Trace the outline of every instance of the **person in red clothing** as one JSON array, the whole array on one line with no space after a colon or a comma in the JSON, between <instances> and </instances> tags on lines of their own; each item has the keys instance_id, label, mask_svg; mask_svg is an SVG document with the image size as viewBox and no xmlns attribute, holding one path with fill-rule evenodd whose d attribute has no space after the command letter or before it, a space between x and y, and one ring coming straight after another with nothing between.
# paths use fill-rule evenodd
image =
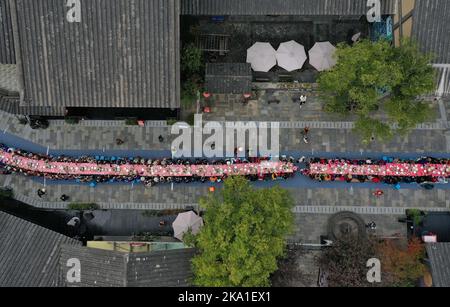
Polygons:
<instances>
[{"instance_id":1,"label":"person in red clothing","mask_svg":"<svg viewBox=\"0 0 450 307\"><path fill-rule=\"evenodd\" d=\"M373 193L374 196L379 197L383 195L385 193L381 190L379 189L374 192Z\"/></svg>"}]
</instances>

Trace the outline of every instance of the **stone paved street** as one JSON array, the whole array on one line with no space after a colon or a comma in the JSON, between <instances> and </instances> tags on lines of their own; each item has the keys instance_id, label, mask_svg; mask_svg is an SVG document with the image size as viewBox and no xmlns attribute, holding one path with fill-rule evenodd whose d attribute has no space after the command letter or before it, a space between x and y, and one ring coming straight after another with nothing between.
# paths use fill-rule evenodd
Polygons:
<instances>
[{"instance_id":1,"label":"stone paved street","mask_svg":"<svg viewBox=\"0 0 450 307\"><path fill-rule=\"evenodd\" d=\"M37 195L37 189L42 188L43 184L19 175L0 176L0 183L4 186L12 186L17 196L34 205L58 208L64 208L67 204L60 202L59 197L63 194L70 196L70 202L95 202L105 208L132 209L151 209L155 205L165 204L169 207L178 207L183 208L187 205L197 204L200 198L208 194L208 185L174 185L173 191L170 185L162 185L149 188L139 185L133 187L129 185L102 185L92 188L85 185L47 185L47 193L41 200ZM366 188L345 189L325 188L288 188L297 206L336 206L373 207L377 208L394 207L402 208L406 207L445 208L450 209L450 190L435 189L430 191L424 190L415 190L407 189L398 191L387 189L382 197L377 198L372 195L373 190Z\"/></svg>"},{"instance_id":2,"label":"stone paved street","mask_svg":"<svg viewBox=\"0 0 450 307\"><path fill-rule=\"evenodd\" d=\"M0 131L4 131L52 150L60 149L89 150L170 150L171 137L166 122L149 122L146 127L126 126L122 121L84 122L77 125L69 125L61 121L52 121L48 130L32 130L27 126L19 125L16 117L2 112L0 116ZM437 122L432 125L425 125L415 130L407 137L397 137L390 143L374 142L367 146L362 146L358 138L351 129L352 122L324 121L323 113L318 109L314 110L312 105L309 120L313 120L313 113L323 114L315 121L301 122L292 122L285 124L281 130L280 141L282 151L307 152L313 154L319 152L330 152L343 153L350 152L363 153L372 152L395 153L420 153L425 152L450 153L450 133L444 124ZM0 181L4 186L13 186L19 199L40 206L61 208L66 205L58 202L60 195L65 193L71 196L71 201L82 202L95 202L109 208L131 208L178 207L197 203L199 198L208 193L207 186L191 186L175 185L173 192L168 184L147 189L141 186L133 187L125 185L101 185L94 189L84 186L62 185L51 185L47 196L42 200L37 198L36 190L43 185L23 177L11 176L1 176ZM403 190L399 191L387 190L384 196L378 199L374 199L369 189L359 188L353 190L328 188L324 189L290 188L297 205L304 206L406 207L449 208L450 190ZM310 144L304 144L300 133L305 125L311 126ZM289 109L279 113L269 110L267 120L289 113ZM126 141L124 145L118 146L115 142L116 137ZM264 120L259 113L251 119ZM166 140L161 143L157 140L161 134ZM444 102L444 112L448 110L448 102ZM218 119L210 114L209 119ZM286 121L290 116L285 116Z\"/></svg>"},{"instance_id":3,"label":"stone paved street","mask_svg":"<svg viewBox=\"0 0 450 307\"><path fill-rule=\"evenodd\" d=\"M259 89L256 95L246 106L241 103L242 96L238 95L227 95L221 94L215 95L208 101L204 104L211 106L211 113L205 115L205 120L232 121L251 121L255 120L262 121L271 121L275 120L280 121L352 121L357 118L350 116L344 117L339 115L327 113L323 111L323 101L317 96L316 92L310 89L301 90L267 89ZM300 108L299 103L294 103L292 98L299 97L303 94L308 97L307 103ZM431 100L430 104L435 118L440 118L439 105ZM271 100L279 100L279 104L275 103L267 103ZM384 118L384 113L379 117Z\"/></svg>"},{"instance_id":4,"label":"stone paved street","mask_svg":"<svg viewBox=\"0 0 450 307\"><path fill-rule=\"evenodd\" d=\"M328 221L332 215L328 214L295 214L296 226L294 232L289 239L289 241L310 244L320 244L320 236L326 236L328 233ZM362 214L359 217L363 218L365 223L376 222L377 228L374 233L375 234L380 237L406 237L406 232L407 228L406 224L397 222L399 218L404 217L404 215L384 215Z\"/></svg>"},{"instance_id":5,"label":"stone paved street","mask_svg":"<svg viewBox=\"0 0 450 307\"><path fill-rule=\"evenodd\" d=\"M19 125L16 117L1 112L0 130L13 134L37 144L52 149L97 150L170 150L170 144L174 137L169 134L168 126L152 127L125 126L123 122L112 122L108 125L97 126L85 125L68 125L61 121L53 122L47 130L33 130L27 126ZM340 128L348 126L341 122L322 122L324 125L314 125L314 122L298 122L297 125L291 125L287 128L282 128L280 132L280 143L282 152L289 150L315 152L357 152L364 151L389 153L390 152L449 152L450 144L449 133L446 128L440 127L423 128L415 130L407 137L398 136L388 143L381 143L376 141L366 147L362 145L359 138L351 128ZM300 134L305 126L310 126L310 143L305 145ZM119 146L114 142L118 138L125 140L125 144ZM158 140L160 134L166 139L162 144ZM315 127L332 127L330 128L313 128Z\"/></svg>"}]
</instances>

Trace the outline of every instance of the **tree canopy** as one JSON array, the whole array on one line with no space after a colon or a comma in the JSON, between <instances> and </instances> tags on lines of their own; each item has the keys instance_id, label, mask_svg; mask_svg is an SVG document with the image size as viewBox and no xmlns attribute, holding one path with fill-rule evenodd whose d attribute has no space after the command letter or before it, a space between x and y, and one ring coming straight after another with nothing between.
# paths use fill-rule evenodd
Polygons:
<instances>
[{"instance_id":1,"label":"tree canopy","mask_svg":"<svg viewBox=\"0 0 450 307\"><path fill-rule=\"evenodd\" d=\"M430 64L432 57L426 54L422 54L415 43L409 40L404 40L401 47L395 48L387 41L383 40L376 42L364 40L352 46L344 44L339 44L336 51L337 65L331 70L321 73L318 80L320 90L325 101L325 110L344 115L357 115L356 131L360 133L365 143L372 137L385 140L392 136L391 126L396 126L400 134L406 134L419 123L423 123L431 117L431 110L428 105L419 100L419 96L432 92L434 88L434 70ZM386 114L386 120L380 120L378 116L382 112Z\"/></svg>"},{"instance_id":2,"label":"tree canopy","mask_svg":"<svg viewBox=\"0 0 450 307\"><path fill-rule=\"evenodd\" d=\"M277 260L284 254L286 235L292 230L293 220L293 202L288 192L278 187L267 189L254 189L245 178L235 177L226 180L224 188L219 195L206 198L201 200L200 205L207 210L204 216L205 224L200 233L194 239L195 245L199 251L199 255L193 258L194 284L198 286L270 286L269 276L277 269Z\"/></svg>"},{"instance_id":3,"label":"tree canopy","mask_svg":"<svg viewBox=\"0 0 450 307\"><path fill-rule=\"evenodd\" d=\"M417 238L412 238L405 249L398 246L392 241L385 241L379 246L380 258L382 262L383 273L384 279L384 283L392 286L407 287L412 287L416 286L418 279L423 277L426 271L426 267L423 263L423 259L425 258L425 248L423 243Z\"/></svg>"},{"instance_id":4,"label":"tree canopy","mask_svg":"<svg viewBox=\"0 0 450 307\"><path fill-rule=\"evenodd\" d=\"M374 241L370 239L356 237L349 235L350 236L345 236L335 241L332 246L327 248L322 254L319 260L319 263L326 272L326 278L327 282L330 287L364 287L371 286L371 284L367 282L367 261L376 256L376 245Z\"/></svg>"},{"instance_id":5,"label":"tree canopy","mask_svg":"<svg viewBox=\"0 0 450 307\"><path fill-rule=\"evenodd\" d=\"M321 256L319 260L320 265L326 272L326 279L329 286L336 287L366 287L370 286L401 287L414 287L420 278L424 276L426 268L423 262L425 255L425 248L423 243L417 238L412 238L408 242L406 247L403 241L389 240L391 239L381 240L371 237L360 239L350 236L346 236L335 241L333 245L327 248ZM376 258L380 260L381 264L381 284L372 284L367 281L367 275L368 269L366 265L369 258Z\"/></svg>"}]
</instances>

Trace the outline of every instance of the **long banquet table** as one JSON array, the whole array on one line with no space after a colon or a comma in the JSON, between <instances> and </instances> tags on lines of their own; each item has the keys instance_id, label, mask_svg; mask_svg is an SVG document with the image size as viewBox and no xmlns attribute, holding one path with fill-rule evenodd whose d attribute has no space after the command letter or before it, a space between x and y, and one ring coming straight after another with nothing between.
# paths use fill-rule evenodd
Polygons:
<instances>
[{"instance_id":1,"label":"long banquet table","mask_svg":"<svg viewBox=\"0 0 450 307\"><path fill-rule=\"evenodd\" d=\"M89 176L129 176L152 177L188 177L192 176L207 177L220 177L225 176L248 175L285 174L292 174L298 169L291 163L276 161L263 161L259 163L247 163L216 165L166 165L126 164L121 165L115 164L78 163L70 162L49 162L42 160L32 159L9 152L0 151L0 162L7 165L27 171L44 175L71 175L78 176L82 175Z\"/></svg>"},{"instance_id":2,"label":"long banquet table","mask_svg":"<svg viewBox=\"0 0 450 307\"><path fill-rule=\"evenodd\" d=\"M446 164L426 164L404 163L387 163L384 165L377 165L371 164L357 165L341 162L329 162L327 163L314 163L310 164L309 173L314 175L317 174L342 175L354 175L377 176L420 177L430 176L433 177L450 177L450 165Z\"/></svg>"}]
</instances>

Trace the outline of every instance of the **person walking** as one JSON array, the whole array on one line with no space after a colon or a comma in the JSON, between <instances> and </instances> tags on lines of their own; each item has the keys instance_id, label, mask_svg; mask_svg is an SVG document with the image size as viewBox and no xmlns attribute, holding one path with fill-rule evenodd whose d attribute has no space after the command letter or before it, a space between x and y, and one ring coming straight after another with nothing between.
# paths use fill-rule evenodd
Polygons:
<instances>
[{"instance_id":1,"label":"person walking","mask_svg":"<svg viewBox=\"0 0 450 307\"><path fill-rule=\"evenodd\" d=\"M119 138L116 139L116 144L119 146L124 144L125 142L125 141Z\"/></svg>"},{"instance_id":2,"label":"person walking","mask_svg":"<svg viewBox=\"0 0 450 307\"><path fill-rule=\"evenodd\" d=\"M160 143L163 143L164 141L164 137L161 135L159 135L158 139Z\"/></svg>"},{"instance_id":3,"label":"person walking","mask_svg":"<svg viewBox=\"0 0 450 307\"><path fill-rule=\"evenodd\" d=\"M310 130L311 129L307 126L305 127L304 128L304 134L307 135L308 135L308 134Z\"/></svg>"},{"instance_id":4,"label":"person walking","mask_svg":"<svg viewBox=\"0 0 450 307\"><path fill-rule=\"evenodd\" d=\"M309 135L308 137L310 129L309 127L304 127L304 129L302 133L303 137L303 140L305 144L308 144L309 142Z\"/></svg>"},{"instance_id":5,"label":"person walking","mask_svg":"<svg viewBox=\"0 0 450 307\"><path fill-rule=\"evenodd\" d=\"M68 196L65 194L63 194L60 198L63 202L67 202L65 201L69 200L69 196Z\"/></svg>"},{"instance_id":6,"label":"person walking","mask_svg":"<svg viewBox=\"0 0 450 307\"><path fill-rule=\"evenodd\" d=\"M41 188L37 190L37 195L41 198L46 194L46 190L45 188Z\"/></svg>"},{"instance_id":7,"label":"person walking","mask_svg":"<svg viewBox=\"0 0 450 307\"><path fill-rule=\"evenodd\" d=\"M306 104L307 100L307 96L305 95L301 95L300 98L300 107L301 109L303 105Z\"/></svg>"},{"instance_id":8,"label":"person walking","mask_svg":"<svg viewBox=\"0 0 450 307\"><path fill-rule=\"evenodd\" d=\"M385 193L381 190L380 189L376 190L374 193L373 191L373 195L377 197L380 197Z\"/></svg>"}]
</instances>

